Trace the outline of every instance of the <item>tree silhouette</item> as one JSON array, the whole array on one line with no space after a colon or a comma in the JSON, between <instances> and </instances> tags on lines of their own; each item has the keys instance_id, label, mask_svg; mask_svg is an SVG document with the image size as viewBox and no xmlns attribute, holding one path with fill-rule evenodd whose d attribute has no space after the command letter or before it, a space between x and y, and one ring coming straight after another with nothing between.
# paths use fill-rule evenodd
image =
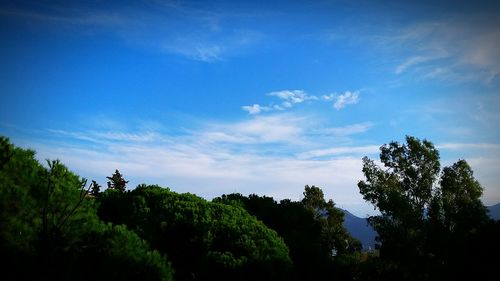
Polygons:
<instances>
[{"instance_id":1,"label":"tree silhouette","mask_svg":"<svg viewBox=\"0 0 500 281\"><path fill-rule=\"evenodd\" d=\"M271 197L252 194L247 197L240 194L230 194L215 198L213 202L219 202L230 205L243 207L251 214L261 220L269 227L277 232L284 240L290 250L290 256L293 262L293 275L290 280L343 280L343 272L349 272L348 275L353 275L354 271L340 263L360 248L360 243L349 235L343 227L343 213L338 210L332 200L325 201L323 191L317 186L305 186L304 199L300 201L293 201L286 199L277 202Z\"/></svg>"},{"instance_id":2,"label":"tree silhouette","mask_svg":"<svg viewBox=\"0 0 500 281\"><path fill-rule=\"evenodd\" d=\"M107 183L109 189L114 189L124 192L126 188L126 184L130 181L126 181L123 177L121 173L116 169L114 174L110 177L108 177L106 178L110 180Z\"/></svg>"},{"instance_id":3,"label":"tree silhouette","mask_svg":"<svg viewBox=\"0 0 500 281\"><path fill-rule=\"evenodd\" d=\"M385 268L391 268L390 277L384 275L384 279L394 278L401 280L422 280L437 279L454 275L458 276L468 267L462 266L477 258L467 254L467 248L477 246L475 235L489 222L487 216L485 207L479 199L482 194L482 188L473 176L472 170L465 160L461 160L449 167L445 167L440 174L439 153L431 142L407 136L405 145L393 142L381 147L380 159L385 168L380 167L367 157L363 157L363 170L366 180L358 182L358 187L365 200L369 201L380 211L381 215L370 217L369 221L378 233L378 240L380 248L380 257L390 265Z\"/></svg>"},{"instance_id":4,"label":"tree silhouette","mask_svg":"<svg viewBox=\"0 0 500 281\"><path fill-rule=\"evenodd\" d=\"M90 190L90 194L95 197L99 196L101 186L94 180L92 180L91 188Z\"/></svg>"}]
</instances>

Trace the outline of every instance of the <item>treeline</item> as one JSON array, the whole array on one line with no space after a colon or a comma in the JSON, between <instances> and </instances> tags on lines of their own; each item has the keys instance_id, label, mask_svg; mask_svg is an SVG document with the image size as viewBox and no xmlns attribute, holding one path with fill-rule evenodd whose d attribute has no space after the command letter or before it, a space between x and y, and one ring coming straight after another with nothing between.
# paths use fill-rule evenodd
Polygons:
<instances>
[{"instance_id":1,"label":"treeline","mask_svg":"<svg viewBox=\"0 0 500 281\"><path fill-rule=\"evenodd\" d=\"M282 200L278 202L270 197L253 195L229 194L208 201L192 194L179 194L156 185L140 185L131 191L126 189L127 182L117 169L109 178L106 191L94 180L90 184L71 172L58 161L49 161L46 168L35 159L35 152L16 147L6 138L0 136L0 258L3 262L1 280L298 280L441 280L463 276L486 280L495 276L499 261L500 223L490 220L480 200L482 189L467 163L462 160L441 170L438 152L430 142L407 137L406 144L392 143L381 147L382 168L365 157L363 171L366 179L358 184L361 194L379 210L381 215L368 219L378 233L378 250L371 252L362 252L360 242L353 238L343 226L344 215L331 200L326 200L321 189L315 186L306 186L301 201Z\"/></svg>"}]
</instances>

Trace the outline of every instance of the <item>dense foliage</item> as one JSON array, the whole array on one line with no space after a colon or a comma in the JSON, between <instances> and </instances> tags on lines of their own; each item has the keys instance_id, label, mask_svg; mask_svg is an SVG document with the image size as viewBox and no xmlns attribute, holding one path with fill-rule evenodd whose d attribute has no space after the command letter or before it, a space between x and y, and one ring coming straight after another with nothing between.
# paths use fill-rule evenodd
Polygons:
<instances>
[{"instance_id":1,"label":"dense foliage","mask_svg":"<svg viewBox=\"0 0 500 281\"><path fill-rule=\"evenodd\" d=\"M303 201L295 202L287 199L276 202L272 197L260 196L253 194L247 197L240 194L230 194L215 198L213 202L221 202L226 204L242 206L251 214L261 220L269 227L277 231L289 248L294 267L294 271L291 280L330 280L336 277L344 277L352 275L351 268L347 268L343 262L347 259L355 258L355 253L360 250L360 243L349 235L343 226L343 213L335 207L332 200L325 201L322 190L314 186L306 186Z\"/></svg>"},{"instance_id":2,"label":"dense foliage","mask_svg":"<svg viewBox=\"0 0 500 281\"><path fill-rule=\"evenodd\" d=\"M210 202L192 194L180 194L155 185L140 185L132 190L127 190L125 177L117 170L108 179L108 187L104 192L95 180L90 184L71 172L58 161L47 161L47 167L36 161L34 151L14 147L6 138L0 137L0 259L2 263L2 280L295 280L449 280L465 277L476 280L496 280L496 268L500 262L500 221L491 221L481 200L482 188L466 161L462 160L441 169L438 151L431 142L407 136L405 144L393 142L381 147L380 159L384 167L365 157L363 161L364 180L358 183L361 194L380 211L380 216L369 217L369 221L378 233L378 251L362 253L360 243L349 234L343 226L344 215L331 200L326 200L322 190L315 186L306 186L301 201L282 200L278 202L267 196L233 194L223 195Z\"/></svg>"},{"instance_id":3,"label":"dense foliage","mask_svg":"<svg viewBox=\"0 0 500 281\"><path fill-rule=\"evenodd\" d=\"M27 280L31 279L54 280L139 280L144 278L150 280L172 280L172 270L164 257L155 251L151 251L146 242L124 227L103 223L97 217L92 198L88 197L85 182L57 161L48 162L48 168L43 167L34 157L34 151L15 148L6 138L0 138L0 258L3 262L2 280Z\"/></svg>"},{"instance_id":4,"label":"dense foliage","mask_svg":"<svg viewBox=\"0 0 500 281\"><path fill-rule=\"evenodd\" d=\"M139 185L135 190L123 193L115 190L108 190L99 196L99 214L102 219L118 224L124 224L135 231L143 238L150 242L153 248L168 254L176 270L175 276L177 280L287 280L291 264L287 247L278 235L240 207L210 202L191 194L179 194L158 186Z\"/></svg>"},{"instance_id":5,"label":"dense foliage","mask_svg":"<svg viewBox=\"0 0 500 281\"><path fill-rule=\"evenodd\" d=\"M460 160L449 167L440 170L439 153L431 142L407 136L405 144L394 142L381 147L380 159L384 167L377 166L374 161L364 157L363 173L367 179L358 183L361 194L379 210L382 215L370 217L370 222L379 234L380 260L385 263L381 278L399 280L439 280L443 278L462 277L467 276L476 278L485 277L491 273L498 258L496 254L492 255L498 248L498 238L491 239L500 233L497 224L489 220L485 208L480 200L482 188L474 177L471 169L465 160Z\"/></svg>"}]
</instances>

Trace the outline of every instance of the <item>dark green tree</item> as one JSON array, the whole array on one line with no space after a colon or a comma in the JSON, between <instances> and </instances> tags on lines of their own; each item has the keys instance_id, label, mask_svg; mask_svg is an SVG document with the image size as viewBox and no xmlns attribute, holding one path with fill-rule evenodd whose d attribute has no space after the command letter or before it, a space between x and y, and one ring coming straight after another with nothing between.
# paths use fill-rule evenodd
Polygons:
<instances>
[{"instance_id":1,"label":"dark green tree","mask_svg":"<svg viewBox=\"0 0 500 281\"><path fill-rule=\"evenodd\" d=\"M252 215L264 222L265 225L274 230L283 238L290 251L290 257L293 263L293 273L290 277L290 280L323 280L330 279L332 275L331 253L327 248L323 246L320 223L314 218L313 214L306 209L301 202L296 202L289 200L284 200L277 202L271 197L254 195L244 196L240 194L229 194L213 199L214 202L235 206L240 206L244 208Z\"/></svg>"},{"instance_id":2,"label":"dark green tree","mask_svg":"<svg viewBox=\"0 0 500 281\"><path fill-rule=\"evenodd\" d=\"M2 260L2 280L110 280L114 279L127 280L172 280L172 270L165 257L154 251L149 250L148 245L135 234L124 227L101 223L96 214L95 203L92 197L85 196L88 191L84 181L70 171L58 161L48 161L48 168L42 166L35 158L35 151L14 147L6 138L0 137L0 152L2 163L0 170L0 260Z\"/></svg>"},{"instance_id":3,"label":"dark green tree","mask_svg":"<svg viewBox=\"0 0 500 281\"><path fill-rule=\"evenodd\" d=\"M472 171L465 160L461 160L449 167L445 167L440 175L439 153L431 142L407 136L405 145L394 141L381 147L380 159L384 167L380 167L367 157L363 158L363 172L366 179L358 183L361 194L380 211L380 216L369 217L369 221L378 233L378 238L380 249L380 257L384 261L386 270L384 279L414 280L427 280L448 277L454 272L460 272L457 260L473 261L474 257L465 255L466 249L472 242L472 233L476 233L489 222L484 207L479 199L482 193L482 188L472 175Z\"/></svg>"},{"instance_id":4,"label":"dark green tree","mask_svg":"<svg viewBox=\"0 0 500 281\"><path fill-rule=\"evenodd\" d=\"M322 236L326 247L330 250L333 255L338 255L360 251L361 247L360 242L352 237L343 226L344 218L344 214L342 211L335 207L335 203L331 199L327 201L325 200L323 192L320 187L306 185L303 193L304 197L302 203L306 209L310 211L319 222L322 228Z\"/></svg>"},{"instance_id":5,"label":"dark green tree","mask_svg":"<svg viewBox=\"0 0 500 281\"><path fill-rule=\"evenodd\" d=\"M114 174L110 177L108 177L106 178L110 180L107 183L108 188L111 189L115 189L120 191L123 192L126 190L126 184L129 182L125 180L120 172L116 169Z\"/></svg>"},{"instance_id":6,"label":"dark green tree","mask_svg":"<svg viewBox=\"0 0 500 281\"><path fill-rule=\"evenodd\" d=\"M223 195L213 201L220 202L227 204L244 207L248 212L264 222L269 227L277 231L290 249L290 256L294 265L292 280L330 280L334 278L338 280L348 280L355 275L351 265L357 262L350 259L351 254L354 260L361 243L351 237L343 227L343 213L336 208L332 200L325 201L322 190L318 187L305 186L303 201L295 202L287 199L277 202L271 197L252 194L247 197L240 194ZM347 259L349 264L344 264Z\"/></svg>"},{"instance_id":7,"label":"dark green tree","mask_svg":"<svg viewBox=\"0 0 500 281\"><path fill-rule=\"evenodd\" d=\"M99 196L101 186L94 180L92 180L91 188L90 190L90 194L95 197Z\"/></svg>"},{"instance_id":8,"label":"dark green tree","mask_svg":"<svg viewBox=\"0 0 500 281\"><path fill-rule=\"evenodd\" d=\"M191 194L179 194L158 186L139 185L135 190L125 192L109 189L99 196L99 214L102 219L117 224L124 224L137 233L155 249L167 254L176 270L175 280L287 280L291 264L287 246L278 235L239 206L210 202Z\"/></svg>"}]
</instances>

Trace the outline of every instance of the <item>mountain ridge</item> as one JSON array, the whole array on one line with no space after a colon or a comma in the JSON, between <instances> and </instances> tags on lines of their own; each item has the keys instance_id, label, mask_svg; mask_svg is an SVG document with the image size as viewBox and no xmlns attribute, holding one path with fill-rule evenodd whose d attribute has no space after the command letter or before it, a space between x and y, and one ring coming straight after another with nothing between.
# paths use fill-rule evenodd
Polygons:
<instances>
[{"instance_id":1,"label":"mountain ridge","mask_svg":"<svg viewBox=\"0 0 500 281\"><path fill-rule=\"evenodd\" d=\"M377 234L375 230L369 225L367 218L361 218L344 209L340 209L344 214L344 226L352 236L359 240L362 244L364 250L370 250L375 249L375 238ZM489 217L495 220L500 220L500 203L498 203L490 206L486 206Z\"/></svg>"},{"instance_id":2,"label":"mountain ridge","mask_svg":"<svg viewBox=\"0 0 500 281\"><path fill-rule=\"evenodd\" d=\"M377 234L375 230L369 225L367 218L361 218L354 215L348 211L344 209L340 209L344 214L344 226L351 235L362 243L363 250L371 250L375 249L375 238Z\"/></svg>"},{"instance_id":3,"label":"mountain ridge","mask_svg":"<svg viewBox=\"0 0 500 281\"><path fill-rule=\"evenodd\" d=\"M489 215L492 219L496 220L500 220L500 203L498 203L490 206L486 206Z\"/></svg>"}]
</instances>

